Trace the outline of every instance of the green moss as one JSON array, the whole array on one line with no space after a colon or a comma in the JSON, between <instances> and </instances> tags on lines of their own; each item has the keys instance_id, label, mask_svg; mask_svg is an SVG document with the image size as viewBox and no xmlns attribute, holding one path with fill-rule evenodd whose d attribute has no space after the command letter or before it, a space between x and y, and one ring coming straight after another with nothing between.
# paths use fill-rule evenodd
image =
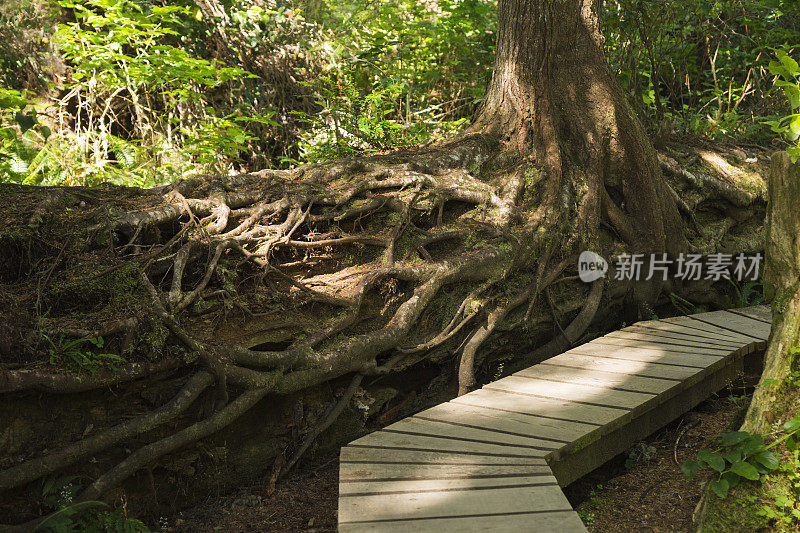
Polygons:
<instances>
[{"instance_id":1,"label":"green moss","mask_svg":"<svg viewBox=\"0 0 800 533\"><path fill-rule=\"evenodd\" d=\"M169 335L169 331L164 325L162 321L155 317L151 316L146 319L146 323L140 326L145 333L139 336L139 349L151 360L157 360L162 353L167 339Z\"/></svg>"},{"instance_id":2,"label":"green moss","mask_svg":"<svg viewBox=\"0 0 800 533\"><path fill-rule=\"evenodd\" d=\"M699 533L746 533L763 530L769 526L769 521L763 513L765 502L772 502L782 492L785 496L786 488L783 483L774 483L758 484L754 482L745 482L730 491L726 499L722 500L710 494L706 506L706 510L702 525L698 530Z\"/></svg>"},{"instance_id":3,"label":"green moss","mask_svg":"<svg viewBox=\"0 0 800 533\"><path fill-rule=\"evenodd\" d=\"M95 272L87 275L64 280L54 283L50 291L50 296L54 301L69 302L71 306L76 303L87 305L99 302L130 302L140 290L139 281L139 266L134 263L128 263L105 274L99 275Z\"/></svg>"}]
</instances>

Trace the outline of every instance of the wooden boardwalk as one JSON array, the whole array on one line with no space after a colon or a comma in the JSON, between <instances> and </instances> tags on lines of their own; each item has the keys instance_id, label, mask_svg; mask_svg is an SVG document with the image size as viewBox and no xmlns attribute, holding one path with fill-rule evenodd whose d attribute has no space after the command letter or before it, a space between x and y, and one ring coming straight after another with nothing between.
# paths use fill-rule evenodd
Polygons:
<instances>
[{"instance_id":1,"label":"wooden boardwalk","mask_svg":"<svg viewBox=\"0 0 800 533\"><path fill-rule=\"evenodd\" d=\"M352 442L341 450L338 520L340 532L440 532L449 531L580 532L587 531L560 488L586 474L698 404L742 372L744 357L765 347L770 330L770 309L761 306L635 323L462 396L419 413Z\"/></svg>"}]
</instances>

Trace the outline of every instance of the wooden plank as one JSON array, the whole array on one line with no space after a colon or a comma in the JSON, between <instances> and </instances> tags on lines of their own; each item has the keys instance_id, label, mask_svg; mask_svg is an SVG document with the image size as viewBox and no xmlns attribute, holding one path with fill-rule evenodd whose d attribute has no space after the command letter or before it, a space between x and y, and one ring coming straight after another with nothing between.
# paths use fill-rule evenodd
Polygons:
<instances>
[{"instance_id":1,"label":"wooden plank","mask_svg":"<svg viewBox=\"0 0 800 533\"><path fill-rule=\"evenodd\" d=\"M339 529L340 533L444 533L448 532L471 533L481 533L489 531L496 533L544 532L565 533L586 533L586 529L576 512L570 511L534 512L524 512L513 514L494 514L479 516L471 515L452 518L436 518L340 524Z\"/></svg>"},{"instance_id":2,"label":"wooden plank","mask_svg":"<svg viewBox=\"0 0 800 533\"><path fill-rule=\"evenodd\" d=\"M448 402L418 413L414 418L439 421L502 432L506 432L549 440L563 443L570 442L596 429L595 425L564 421L478 407L461 403Z\"/></svg>"},{"instance_id":3,"label":"wooden plank","mask_svg":"<svg viewBox=\"0 0 800 533\"><path fill-rule=\"evenodd\" d=\"M374 465L378 464L427 465L433 464L440 465L498 465L537 466L546 465L545 457L523 456L489 455L469 452L463 453L444 451L430 451L410 449L400 449L371 447L348 447L341 448L340 457L340 463L365 464Z\"/></svg>"},{"instance_id":4,"label":"wooden plank","mask_svg":"<svg viewBox=\"0 0 800 533\"><path fill-rule=\"evenodd\" d=\"M341 484L352 481L416 479L448 479L471 478L537 476L547 476L552 474L547 464L535 465L520 465L498 464L491 465L473 464L440 464L422 463L418 464L396 463L362 463L340 462L339 480Z\"/></svg>"},{"instance_id":5,"label":"wooden plank","mask_svg":"<svg viewBox=\"0 0 800 533\"><path fill-rule=\"evenodd\" d=\"M362 521L367 517L372 521L421 518L467 516L543 511L566 511L572 509L559 487L555 484L497 488L493 489L451 490L395 494L383 494L359 496L344 496L339 498L339 522L344 523Z\"/></svg>"},{"instance_id":6,"label":"wooden plank","mask_svg":"<svg viewBox=\"0 0 800 533\"><path fill-rule=\"evenodd\" d=\"M589 344L595 344L621 346L643 348L655 348L667 350L676 353L685 353L709 355L720 356L726 356L737 349L718 347L714 348L678 345L662 341L656 338L650 338L645 340L625 339L603 336L592 340Z\"/></svg>"},{"instance_id":7,"label":"wooden plank","mask_svg":"<svg viewBox=\"0 0 800 533\"><path fill-rule=\"evenodd\" d=\"M450 403L465 404L510 412L533 415L546 418L592 424L599 426L617 419L625 412L621 410L613 408L581 404L568 401L545 398L535 398L528 395L515 393L510 391L480 389L454 399Z\"/></svg>"},{"instance_id":8,"label":"wooden plank","mask_svg":"<svg viewBox=\"0 0 800 533\"><path fill-rule=\"evenodd\" d=\"M692 319L688 316L681 316L679 317L672 317L660 319L659 322L681 325L682 326L720 335L725 335L729 337L745 343L753 342L753 338L728 329L721 328L712 324Z\"/></svg>"},{"instance_id":9,"label":"wooden plank","mask_svg":"<svg viewBox=\"0 0 800 533\"><path fill-rule=\"evenodd\" d=\"M568 352L543 361L539 365L550 366L550 365L584 369L591 371L615 372L624 374L675 380L686 379L701 370L697 368L658 364L639 361L598 357Z\"/></svg>"},{"instance_id":10,"label":"wooden plank","mask_svg":"<svg viewBox=\"0 0 800 533\"><path fill-rule=\"evenodd\" d=\"M716 363L702 379L692 384L677 395L673 396L641 416L634 417L626 424L613 429L594 441L572 448L566 447L554 454L550 459L552 469L561 486L566 486L604 463L691 409L725 386L741 372L743 359L730 360L730 364Z\"/></svg>"},{"instance_id":11,"label":"wooden plank","mask_svg":"<svg viewBox=\"0 0 800 533\"><path fill-rule=\"evenodd\" d=\"M772 315L770 307L766 306L756 306L752 307L744 308L729 309L730 312L742 315L751 318L756 319L771 325L772 323Z\"/></svg>"},{"instance_id":12,"label":"wooden plank","mask_svg":"<svg viewBox=\"0 0 800 533\"><path fill-rule=\"evenodd\" d=\"M339 483L339 491L340 497L356 497L377 494L393 494L468 490L526 486L547 485L557 485L557 481L551 473L539 476L485 477L434 479L369 480Z\"/></svg>"},{"instance_id":13,"label":"wooden plank","mask_svg":"<svg viewBox=\"0 0 800 533\"><path fill-rule=\"evenodd\" d=\"M398 449L456 453L472 454L480 456L485 455L491 455L515 457L542 457L552 450L552 446L546 449L471 441L423 435L413 435L383 431L378 431L365 436L351 443L348 447L377 447L389 449Z\"/></svg>"},{"instance_id":14,"label":"wooden plank","mask_svg":"<svg viewBox=\"0 0 800 533\"><path fill-rule=\"evenodd\" d=\"M407 434L414 434L426 436L434 436L454 439L505 445L525 448L529 447L545 449L556 449L565 443L551 440L545 440L507 432L498 432L491 429L485 429L414 417L410 417L399 421L384 428L382 432L397 432Z\"/></svg>"},{"instance_id":15,"label":"wooden plank","mask_svg":"<svg viewBox=\"0 0 800 533\"><path fill-rule=\"evenodd\" d=\"M715 349L721 349L736 350L748 343L742 342L715 340L679 333L667 332L663 332L634 327L629 327L621 330L609 333L603 337L608 338L615 338L633 340L650 340L665 344L672 344L681 346L700 347Z\"/></svg>"},{"instance_id":16,"label":"wooden plank","mask_svg":"<svg viewBox=\"0 0 800 533\"><path fill-rule=\"evenodd\" d=\"M589 386L531 378L525 378L514 376L509 376L484 386L486 390L502 390L540 397L564 400L577 403L618 408L622 410L630 410L654 398L654 395L635 392L616 390L610 388Z\"/></svg>"},{"instance_id":17,"label":"wooden plank","mask_svg":"<svg viewBox=\"0 0 800 533\"><path fill-rule=\"evenodd\" d=\"M659 394L679 384L675 381L617 373L610 373L594 369L590 370L542 365L537 365L512 374L516 376L531 378L537 378L597 387L609 388L654 394Z\"/></svg>"},{"instance_id":18,"label":"wooden plank","mask_svg":"<svg viewBox=\"0 0 800 533\"><path fill-rule=\"evenodd\" d=\"M716 311L712 312L687 316L688 319L699 321L717 326L721 328L731 330L746 336L752 337L758 340L766 340L769 336L771 325L756 319L745 317L741 315L725 311Z\"/></svg>"},{"instance_id":19,"label":"wooden plank","mask_svg":"<svg viewBox=\"0 0 800 533\"><path fill-rule=\"evenodd\" d=\"M733 343L739 345L743 345L753 341L750 338L722 330L722 333L711 331L707 325L691 323L686 324L683 316L658 320L644 321L638 322L624 329L641 328L650 331L669 332L680 333L728 343Z\"/></svg>"},{"instance_id":20,"label":"wooden plank","mask_svg":"<svg viewBox=\"0 0 800 533\"><path fill-rule=\"evenodd\" d=\"M673 352L665 349L629 347L621 347L610 345L595 345L590 343L572 349L564 353L572 353L619 359L698 368L704 368L723 357L700 355Z\"/></svg>"}]
</instances>

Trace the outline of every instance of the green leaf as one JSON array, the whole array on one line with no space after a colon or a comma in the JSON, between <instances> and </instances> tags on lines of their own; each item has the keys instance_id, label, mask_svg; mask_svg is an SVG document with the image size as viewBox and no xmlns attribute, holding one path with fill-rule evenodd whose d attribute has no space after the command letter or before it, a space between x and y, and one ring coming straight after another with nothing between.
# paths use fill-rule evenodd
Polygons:
<instances>
[{"instance_id":1,"label":"green leaf","mask_svg":"<svg viewBox=\"0 0 800 533\"><path fill-rule=\"evenodd\" d=\"M789 72L785 66L778 62L770 61L768 68L771 74L782 77L789 80L790 76Z\"/></svg>"},{"instance_id":2,"label":"green leaf","mask_svg":"<svg viewBox=\"0 0 800 533\"><path fill-rule=\"evenodd\" d=\"M713 453L706 449L701 449L697 455L697 460L701 467L709 466Z\"/></svg>"},{"instance_id":3,"label":"green leaf","mask_svg":"<svg viewBox=\"0 0 800 533\"><path fill-rule=\"evenodd\" d=\"M750 480L759 480L759 474L755 467L750 464L742 461L732 464L730 470L740 476Z\"/></svg>"},{"instance_id":4,"label":"green leaf","mask_svg":"<svg viewBox=\"0 0 800 533\"><path fill-rule=\"evenodd\" d=\"M792 433L800 429L800 417L796 417L786 422L783 426L783 431L788 433Z\"/></svg>"},{"instance_id":5,"label":"green leaf","mask_svg":"<svg viewBox=\"0 0 800 533\"><path fill-rule=\"evenodd\" d=\"M709 466L716 471L722 473L725 469L725 462L723 458L717 454L713 454L709 461Z\"/></svg>"},{"instance_id":6,"label":"green leaf","mask_svg":"<svg viewBox=\"0 0 800 533\"><path fill-rule=\"evenodd\" d=\"M730 450L722 456L730 463L735 463L741 461L742 457L742 451L740 448L736 448Z\"/></svg>"},{"instance_id":7,"label":"green leaf","mask_svg":"<svg viewBox=\"0 0 800 533\"><path fill-rule=\"evenodd\" d=\"M48 126L44 125L43 124L40 128L40 132L44 139L47 140L51 135L51 130Z\"/></svg>"},{"instance_id":8,"label":"green leaf","mask_svg":"<svg viewBox=\"0 0 800 533\"><path fill-rule=\"evenodd\" d=\"M762 451L754 456L754 459L759 463L768 469L772 470L778 467L779 462L776 456L772 452L766 451Z\"/></svg>"},{"instance_id":9,"label":"green leaf","mask_svg":"<svg viewBox=\"0 0 800 533\"><path fill-rule=\"evenodd\" d=\"M784 91L790 103L791 109L797 109L800 105L800 88L799 86L787 83L784 86Z\"/></svg>"},{"instance_id":10,"label":"green leaf","mask_svg":"<svg viewBox=\"0 0 800 533\"><path fill-rule=\"evenodd\" d=\"M743 454L747 456L754 454L760 451L764 448L764 443L763 438L759 435L751 435L745 442L742 448Z\"/></svg>"},{"instance_id":11,"label":"green leaf","mask_svg":"<svg viewBox=\"0 0 800 533\"><path fill-rule=\"evenodd\" d=\"M800 114L794 115L794 116L789 124L789 136L792 141L800 137Z\"/></svg>"},{"instance_id":12,"label":"green leaf","mask_svg":"<svg viewBox=\"0 0 800 533\"><path fill-rule=\"evenodd\" d=\"M22 111L18 111L15 116L15 120L18 124L23 134L33 127L37 122L35 113L32 112L27 114L22 113Z\"/></svg>"},{"instance_id":13,"label":"green leaf","mask_svg":"<svg viewBox=\"0 0 800 533\"><path fill-rule=\"evenodd\" d=\"M684 476L688 479L694 478L698 471L700 467L698 462L694 461L686 461L681 466L681 470Z\"/></svg>"},{"instance_id":14,"label":"green leaf","mask_svg":"<svg viewBox=\"0 0 800 533\"><path fill-rule=\"evenodd\" d=\"M798 446L795 440L791 437L788 437L785 442L786 448L790 451L795 452L798 448Z\"/></svg>"},{"instance_id":15,"label":"green leaf","mask_svg":"<svg viewBox=\"0 0 800 533\"><path fill-rule=\"evenodd\" d=\"M729 482L724 478L720 479L710 483L710 488L720 499L724 499L727 495L729 488Z\"/></svg>"},{"instance_id":16,"label":"green leaf","mask_svg":"<svg viewBox=\"0 0 800 533\"><path fill-rule=\"evenodd\" d=\"M729 432L722 435L721 442L723 446L732 446L740 443L746 440L750 435L750 433L741 431L737 431L735 432Z\"/></svg>"},{"instance_id":17,"label":"green leaf","mask_svg":"<svg viewBox=\"0 0 800 533\"><path fill-rule=\"evenodd\" d=\"M727 472L721 476L723 479L727 480L730 488L735 488L739 484L741 480L740 476L732 472Z\"/></svg>"},{"instance_id":18,"label":"green leaf","mask_svg":"<svg viewBox=\"0 0 800 533\"><path fill-rule=\"evenodd\" d=\"M777 50L776 55L786 69L792 76L796 76L800 71L800 65L798 65L798 62L788 55L788 53L782 50Z\"/></svg>"}]
</instances>

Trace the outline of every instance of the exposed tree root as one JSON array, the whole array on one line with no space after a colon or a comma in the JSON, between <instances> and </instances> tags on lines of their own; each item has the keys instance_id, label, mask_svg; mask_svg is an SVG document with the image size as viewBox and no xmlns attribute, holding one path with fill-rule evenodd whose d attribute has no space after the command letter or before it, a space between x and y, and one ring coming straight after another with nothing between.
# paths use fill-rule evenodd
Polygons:
<instances>
[{"instance_id":1,"label":"exposed tree root","mask_svg":"<svg viewBox=\"0 0 800 533\"><path fill-rule=\"evenodd\" d=\"M0 491L29 482L61 469L105 450L117 443L155 428L174 418L186 410L213 381L210 374L201 372L192 376L175 397L168 403L156 410L123 423L88 438L71 444L40 458L34 459L0 472Z\"/></svg>"},{"instance_id":2,"label":"exposed tree root","mask_svg":"<svg viewBox=\"0 0 800 533\"><path fill-rule=\"evenodd\" d=\"M536 336L528 347L538 359L564 351L587 331L605 296L636 292L624 284L606 292L606 280L593 283L587 294L574 274L576 252L590 247L604 254L600 241L642 251L642 222L620 198L614 184L605 183L599 160L579 169L551 151L546 164L535 164L503 149L488 136L469 135L445 145L404 153L347 160L290 171L182 181L174 186L137 192L138 210L123 203L111 205L111 219L90 221L76 229L88 266L106 260L97 276L77 277L60 258L46 263L46 274L62 285L81 282L75 293L94 291L107 301L92 301L94 320L83 323L59 306L60 299L45 290L36 296L48 312L47 329L73 339L98 335L135 361L83 375L43 367L1 370L0 393L40 390L62 393L92 390L178 369L194 373L179 393L162 407L52 452L0 472L0 491L15 488L78 463L173 419L186 410L214 383L214 410L204 419L140 448L91 483L79 498L99 499L138 470L156 464L161 457L227 427L268 394L289 394L349 375L354 376L343 396L319 421L282 469L284 473L294 466L314 439L342 413L363 376L398 372L425 361L444 361L454 354L459 357L459 393L468 392L483 380L480 363L503 332L545 321L559 325L555 338ZM265 330L291 330L289 346L245 342L244 332L255 321ZM570 308L578 312L562 330L548 290L568 291L583 301ZM708 181L692 182L737 205L745 199ZM695 225L693 208L669 190L684 217ZM42 355L40 332L27 332L30 353ZM161 359L148 363L145 339L154 339ZM122 295L115 295L107 280L118 275L125 283ZM110 232L115 241L98 243L97 236ZM107 314L105 325L96 319Z\"/></svg>"}]
</instances>

